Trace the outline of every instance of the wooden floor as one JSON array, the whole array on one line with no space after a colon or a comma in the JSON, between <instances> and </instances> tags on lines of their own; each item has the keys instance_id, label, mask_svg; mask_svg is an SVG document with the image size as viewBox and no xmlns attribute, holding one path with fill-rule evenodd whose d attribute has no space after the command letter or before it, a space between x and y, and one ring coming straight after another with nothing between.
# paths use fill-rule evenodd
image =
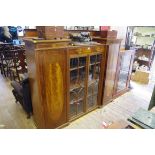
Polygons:
<instances>
[{"instance_id":1,"label":"wooden floor","mask_svg":"<svg viewBox=\"0 0 155 155\"><path fill-rule=\"evenodd\" d=\"M12 94L12 89L10 84L10 80L8 80L4 78L0 75L0 128L14 129L35 128L36 128L32 119L27 119L27 117L20 104L15 103L15 100L13 95Z\"/></svg>"},{"instance_id":2,"label":"wooden floor","mask_svg":"<svg viewBox=\"0 0 155 155\"><path fill-rule=\"evenodd\" d=\"M152 83L148 85L142 85L135 83L132 82L132 85L133 89L129 92L116 99L112 102L106 106L100 109L98 109L92 112L73 122L68 126L64 128L67 129L101 129L102 127L102 122L114 122L120 119L124 119L125 120L134 112L140 107L147 109L151 96L154 84ZM19 128L24 129L28 128L32 129L36 128L33 121L33 118L29 119L26 118L26 115L22 108L20 104L16 104L13 96L11 91L12 89L10 85L10 81L5 79L0 75L0 128L13 129L17 129Z\"/></svg>"}]
</instances>

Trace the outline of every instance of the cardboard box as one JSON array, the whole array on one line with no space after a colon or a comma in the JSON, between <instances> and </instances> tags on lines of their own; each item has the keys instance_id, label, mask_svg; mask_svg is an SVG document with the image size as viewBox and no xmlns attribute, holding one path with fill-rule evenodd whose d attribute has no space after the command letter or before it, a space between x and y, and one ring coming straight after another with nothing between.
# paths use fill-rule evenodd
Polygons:
<instances>
[{"instance_id":1,"label":"cardboard box","mask_svg":"<svg viewBox=\"0 0 155 155\"><path fill-rule=\"evenodd\" d=\"M148 71L141 71L139 70L137 71L131 75L131 80L137 82L144 84L148 84L149 82L149 76L150 72Z\"/></svg>"}]
</instances>

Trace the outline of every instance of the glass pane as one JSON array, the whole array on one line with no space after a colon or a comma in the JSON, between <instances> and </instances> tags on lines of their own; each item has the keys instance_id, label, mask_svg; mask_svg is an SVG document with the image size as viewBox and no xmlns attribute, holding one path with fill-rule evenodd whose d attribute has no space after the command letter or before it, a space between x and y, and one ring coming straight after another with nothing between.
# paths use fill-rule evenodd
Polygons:
<instances>
[{"instance_id":1,"label":"glass pane","mask_svg":"<svg viewBox=\"0 0 155 155\"><path fill-rule=\"evenodd\" d=\"M102 58L102 55L100 54L101 55L97 55L97 62L101 62Z\"/></svg>"},{"instance_id":2,"label":"glass pane","mask_svg":"<svg viewBox=\"0 0 155 155\"><path fill-rule=\"evenodd\" d=\"M90 64L94 64L96 61L96 55L92 55L94 56L90 56Z\"/></svg>"},{"instance_id":3,"label":"glass pane","mask_svg":"<svg viewBox=\"0 0 155 155\"><path fill-rule=\"evenodd\" d=\"M76 115L76 104L74 103L70 103L70 117L72 117Z\"/></svg>"},{"instance_id":4,"label":"glass pane","mask_svg":"<svg viewBox=\"0 0 155 155\"><path fill-rule=\"evenodd\" d=\"M86 57L80 57L79 60L79 66L85 66L86 64Z\"/></svg>"},{"instance_id":5,"label":"glass pane","mask_svg":"<svg viewBox=\"0 0 155 155\"><path fill-rule=\"evenodd\" d=\"M78 67L78 58L74 58L70 59L70 68L73 68Z\"/></svg>"},{"instance_id":6,"label":"glass pane","mask_svg":"<svg viewBox=\"0 0 155 155\"><path fill-rule=\"evenodd\" d=\"M99 79L100 71L100 64L96 64L95 69L95 79Z\"/></svg>"},{"instance_id":7,"label":"glass pane","mask_svg":"<svg viewBox=\"0 0 155 155\"><path fill-rule=\"evenodd\" d=\"M72 88L76 83L77 85L78 79L78 70L74 70L70 72L70 84Z\"/></svg>"},{"instance_id":8,"label":"glass pane","mask_svg":"<svg viewBox=\"0 0 155 155\"><path fill-rule=\"evenodd\" d=\"M93 102L93 96L89 96L87 99L87 104L88 108L89 108L93 107L94 103Z\"/></svg>"},{"instance_id":9,"label":"glass pane","mask_svg":"<svg viewBox=\"0 0 155 155\"><path fill-rule=\"evenodd\" d=\"M92 95L94 96L90 96L87 98L87 102L88 108L91 108L95 106L96 104L97 106L97 95Z\"/></svg>"},{"instance_id":10,"label":"glass pane","mask_svg":"<svg viewBox=\"0 0 155 155\"><path fill-rule=\"evenodd\" d=\"M83 85L84 85L86 77L86 68L84 67L82 68L80 68L79 71L79 83Z\"/></svg>"},{"instance_id":11,"label":"glass pane","mask_svg":"<svg viewBox=\"0 0 155 155\"><path fill-rule=\"evenodd\" d=\"M83 112L83 100L85 95L84 88L85 87L82 87L75 89L70 92L70 115L73 116L78 114L79 113Z\"/></svg>"},{"instance_id":12,"label":"glass pane","mask_svg":"<svg viewBox=\"0 0 155 155\"><path fill-rule=\"evenodd\" d=\"M89 85L88 83L88 96L93 95L93 90L94 92L93 88L94 90L94 84L93 83Z\"/></svg>"},{"instance_id":13,"label":"glass pane","mask_svg":"<svg viewBox=\"0 0 155 155\"><path fill-rule=\"evenodd\" d=\"M118 83L117 90L118 91L122 90L126 88L126 84L128 76L128 72L120 71Z\"/></svg>"},{"instance_id":14,"label":"glass pane","mask_svg":"<svg viewBox=\"0 0 155 155\"><path fill-rule=\"evenodd\" d=\"M94 79L94 75L95 65L91 65L90 67L89 65L89 75L88 80L90 81Z\"/></svg>"},{"instance_id":15,"label":"glass pane","mask_svg":"<svg viewBox=\"0 0 155 155\"><path fill-rule=\"evenodd\" d=\"M117 91L120 91L126 88L126 82L127 84L129 70L130 64L130 60L128 56L124 55L122 55L121 58L120 70L118 82L117 87Z\"/></svg>"},{"instance_id":16,"label":"glass pane","mask_svg":"<svg viewBox=\"0 0 155 155\"><path fill-rule=\"evenodd\" d=\"M124 71L128 71L129 69L130 64L130 60L129 57L125 56L122 56L121 59L121 65L120 69Z\"/></svg>"},{"instance_id":17,"label":"glass pane","mask_svg":"<svg viewBox=\"0 0 155 155\"><path fill-rule=\"evenodd\" d=\"M70 104L74 104L73 103L76 99L76 93L73 91L71 91L70 94Z\"/></svg>"},{"instance_id":18,"label":"glass pane","mask_svg":"<svg viewBox=\"0 0 155 155\"><path fill-rule=\"evenodd\" d=\"M74 97L74 101L78 100L82 98L83 100L84 96L84 92L85 94L84 89L84 87L79 87L77 88L72 90L70 93L72 93L72 94Z\"/></svg>"},{"instance_id":19,"label":"glass pane","mask_svg":"<svg viewBox=\"0 0 155 155\"><path fill-rule=\"evenodd\" d=\"M97 105L97 95L94 95L93 98L93 105Z\"/></svg>"},{"instance_id":20,"label":"glass pane","mask_svg":"<svg viewBox=\"0 0 155 155\"><path fill-rule=\"evenodd\" d=\"M82 112L83 112L83 108L84 102L82 99L81 101L77 102L77 106L78 106L77 112L78 114Z\"/></svg>"},{"instance_id":21,"label":"glass pane","mask_svg":"<svg viewBox=\"0 0 155 155\"><path fill-rule=\"evenodd\" d=\"M94 84L94 94L98 94L98 82L97 80Z\"/></svg>"}]
</instances>

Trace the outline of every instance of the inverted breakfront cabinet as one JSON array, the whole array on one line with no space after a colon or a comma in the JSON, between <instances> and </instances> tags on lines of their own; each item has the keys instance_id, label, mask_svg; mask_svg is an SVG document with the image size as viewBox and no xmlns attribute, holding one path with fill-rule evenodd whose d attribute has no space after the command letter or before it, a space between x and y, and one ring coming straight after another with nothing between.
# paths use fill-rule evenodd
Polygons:
<instances>
[{"instance_id":1,"label":"inverted breakfront cabinet","mask_svg":"<svg viewBox=\"0 0 155 155\"><path fill-rule=\"evenodd\" d=\"M97 108L102 104L101 99L103 88L105 59L105 55L106 45L75 46L66 46L51 48L36 48L37 41L33 42L32 40L25 40L26 48L26 54L28 66L29 79L30 83L32 100L34 119L36 124L38 128L60 128L67 124L71 121L78 118L87 113Z\"/></svg>"}]
</instances>

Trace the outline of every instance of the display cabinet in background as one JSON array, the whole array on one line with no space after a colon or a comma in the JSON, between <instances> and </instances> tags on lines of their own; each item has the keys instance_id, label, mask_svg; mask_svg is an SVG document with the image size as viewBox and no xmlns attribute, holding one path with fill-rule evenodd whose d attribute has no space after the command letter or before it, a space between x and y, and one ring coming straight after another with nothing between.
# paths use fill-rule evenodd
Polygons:
<instances>
[{"instance_id":1,"label":"display cabinet in background","mask_svg":"<svg viewBox=\"0 0 155 155\"><path fill-rule=\"evenodd\" d=\"M113 97L117 97L121 95L129 90L130 82L131 77L132 69L134 58L135 51L133 50L126 50L124 51L120 51L120 53L117 66L116 78L115 82L114 91Z\"/></svg>"},{"instance_id":2,"label":"display cabinet in background","mask_svg":"<svg viewBox=\"0 0 155 155\"><path fill-rule=\"evenodd\" d=\"M112 101L117 97L121 95L129 90L129 86L131 75L132 68L133 64L134 54L134 50L129 50L121 51L120 49L121 41L123 40L119 39L114 38L116 37L108 38L94 37L93 40L98 42L99 43L106 44L107 46L106 54L105 71L105 77L103 85L103 91L102 104L105 105Z\"/></svg>"},{"instance_id":3,"label":"display cabinet in background","mask_svg":"<svg viewBox=\"0 0 155 155\"><path fill-rule=\"evenodd\" d=\"M40 38L47 39L51 39L49 40L54 39L60 39L65 38L64 26L37 26L36 29L37 27L38 37Z\"/></svg>"}]
</instances>

